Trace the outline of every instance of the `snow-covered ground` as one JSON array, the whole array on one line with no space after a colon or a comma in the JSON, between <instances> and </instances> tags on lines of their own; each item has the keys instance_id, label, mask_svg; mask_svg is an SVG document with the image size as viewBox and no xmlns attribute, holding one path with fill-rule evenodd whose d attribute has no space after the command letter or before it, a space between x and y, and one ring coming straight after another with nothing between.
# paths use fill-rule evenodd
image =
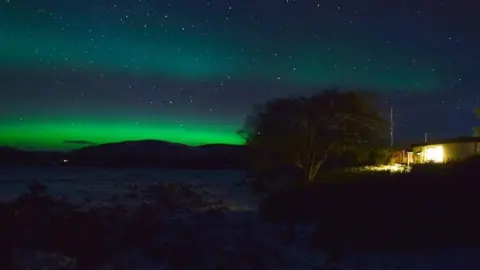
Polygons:
<instances>
[{"instance_id":1,"label":"snow-covered ground","mask_svg":"<svg viewBox=\"0 0 480 270\"><path fill-rule=\"evenodd\" d=\"M205 265L213 263L218 267L211 266L207 269L377 269L387 270L391 269L432 270L480 270L480 250L448 250L418 254L395 254L379 253L357 254L346 259L334 268L324 268L325 256L322 252L309 250L308 240L314 227L311 223L296 227L296 242L291 245L284 245L284 231L282 226L261 221L256 214L257 199L245 185L239 185L245 178L245 173L241 171L175 171L144 169L130 169L118 170L87 168L61 168L28 168L0 169L0 201L11 201L26 191L32 183L42 183L48 187L47 194L57 197L63 197L72 202L88 207L117 204L135 204L135 200L128 196L134 186L140 189L160 183L171 182L192 184L207 196L222 199L230 211L222 212L220 216L207 214L196 214L170 220L172 229L168 236L177 238L169 240L171 245L184 251L189 247L200 253ZM122 264L128 269L169 269L160 261L153 261L143 254L133 251L126 251ZM25 259L38 261L40 257L46 260L49 255L26 251ZM258 262L259 253L263 258L263 264ZM179 269L202 269L198 267ZM227 268L217 268L223 264Z\"/></svg>"},{"instance_id":2,"label":"snow-covered ground","mask_svg":"<svg viewBox=\"0 0 480 270\"><path fill-rule=\"evenodd\" d=\"M54 167L52 168L24 168L0 169L0 201L12 200L28 190L28 186L35 183L42 183L48 187L47 194L56 197L63 196L72 202L86 206L110 205L121 202L126 204L134 202L126 198L132 186L142 189L155 184L172 182L191 184L219 199L223 199L232 211L245 211L256 207L256 197L251 194L246 185L239 185L245 178L245 172L241 171L186 171L143 169L113 169Z\"/></svg>"}]
</instances>

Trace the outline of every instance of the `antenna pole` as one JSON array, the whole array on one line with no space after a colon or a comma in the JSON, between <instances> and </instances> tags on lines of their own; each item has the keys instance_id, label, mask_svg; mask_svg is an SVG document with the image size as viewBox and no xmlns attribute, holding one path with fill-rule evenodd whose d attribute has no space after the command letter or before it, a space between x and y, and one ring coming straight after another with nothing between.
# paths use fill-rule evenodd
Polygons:
<instances>
[{"instance_id":1,"label":"antenna pole","mask_svg":"<svg viewBox=\"0 0 480 270\"><path fill-rule=\"evenodd\" d=\"M394 140L394 130L393 113L393 105L390 109L390 147L393 148Z\"/></svg>"}]
</instances>

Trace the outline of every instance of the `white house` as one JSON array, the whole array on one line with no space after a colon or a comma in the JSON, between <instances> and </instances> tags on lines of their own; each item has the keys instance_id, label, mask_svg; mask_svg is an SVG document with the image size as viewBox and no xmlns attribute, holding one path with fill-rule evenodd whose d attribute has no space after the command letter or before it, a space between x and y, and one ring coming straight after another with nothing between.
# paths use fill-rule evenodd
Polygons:
<instances>
[{"instance_id":1,"label":"white house","mask_svg":"<svg viewBox=\"0 0 480 270\"><path fill-rule=\"evenodd\" d=\"M476 155L480 155L480 137L459 137L450 139L428 142L428 143L412 145L412 150L408 156L408 162L416 164L427 163L431 162L436 163L444 163L444 162L460 160Z\"/></svg>"}]
</instances>

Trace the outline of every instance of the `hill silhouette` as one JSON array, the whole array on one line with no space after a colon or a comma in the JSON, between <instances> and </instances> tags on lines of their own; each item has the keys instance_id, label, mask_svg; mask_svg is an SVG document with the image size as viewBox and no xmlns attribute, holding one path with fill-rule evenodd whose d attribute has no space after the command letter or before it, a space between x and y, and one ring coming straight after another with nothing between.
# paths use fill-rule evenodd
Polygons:
<instances>
[{"instance_id":1,"label":"hill silhouette","mask_svg":"<svg viewBox=\"0 0 480 270\"><path fill-rule=\"evenodd\" d=\"M244 162L245 148L242 146L217 144L211 145L193 146L157 140L143 140L141 141L128 141L116 143L111 143L86 147L67 153L65 157L68 161L68 165L83 166L131 167L159 167L177 169L219 169L244 168Z\"/></svg>"},{"instance_id":2,"label":"hill silhouette","mask_svg":"<svg viewBox=\"0 0 480 270\"><path fill-rule=\"evenodd\" d=\"M62 158L63 154L64 153L52 151L31 151L23 150L11 147L0 147L0 166L5 166L26 165L30 166L39 165L49 165L55 163Z\"/></svg>"},{"instance_id":3,"label":"hill silhouette","mask_svg":"<svg viewBox=\"0 0 480 270\"><path fill-rule=\"evenodd\" d=\"M7 147L0 147L0 165L7 166L19 165L24 166L41 165L88 166L111 167L153 167L177 169L233 169L244 168L245 162L245 147L237 145L213 144L209 145L193 146L178 143L174 143L158 140L143 140L139 141L129 141L86 146L79 149L65 152L30 151Z\"/></svg>"}]
</instances>

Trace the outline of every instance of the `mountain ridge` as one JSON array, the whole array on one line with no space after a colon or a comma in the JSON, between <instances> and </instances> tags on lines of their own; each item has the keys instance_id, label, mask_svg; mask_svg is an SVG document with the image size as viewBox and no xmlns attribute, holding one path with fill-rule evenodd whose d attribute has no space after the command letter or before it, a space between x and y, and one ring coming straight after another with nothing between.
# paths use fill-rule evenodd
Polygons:
<instances>
[{"instance_id":1,"label":"mountain ridge","mask_svg":"<svg viewBox=\"0 0 480 270\"><path fill-rule=\"evenodd\" d=\"M8 147L0 147L0 165L51 165L80 166L121 167L150 167L184 169L210 169L243 168L245 164L246 147L243 145L211 144L192 146L184 144L158 140L144 140L116 142L94 145L90 145L77 149L66 152L31 151Z\"/></svg>"}]
</instances>

